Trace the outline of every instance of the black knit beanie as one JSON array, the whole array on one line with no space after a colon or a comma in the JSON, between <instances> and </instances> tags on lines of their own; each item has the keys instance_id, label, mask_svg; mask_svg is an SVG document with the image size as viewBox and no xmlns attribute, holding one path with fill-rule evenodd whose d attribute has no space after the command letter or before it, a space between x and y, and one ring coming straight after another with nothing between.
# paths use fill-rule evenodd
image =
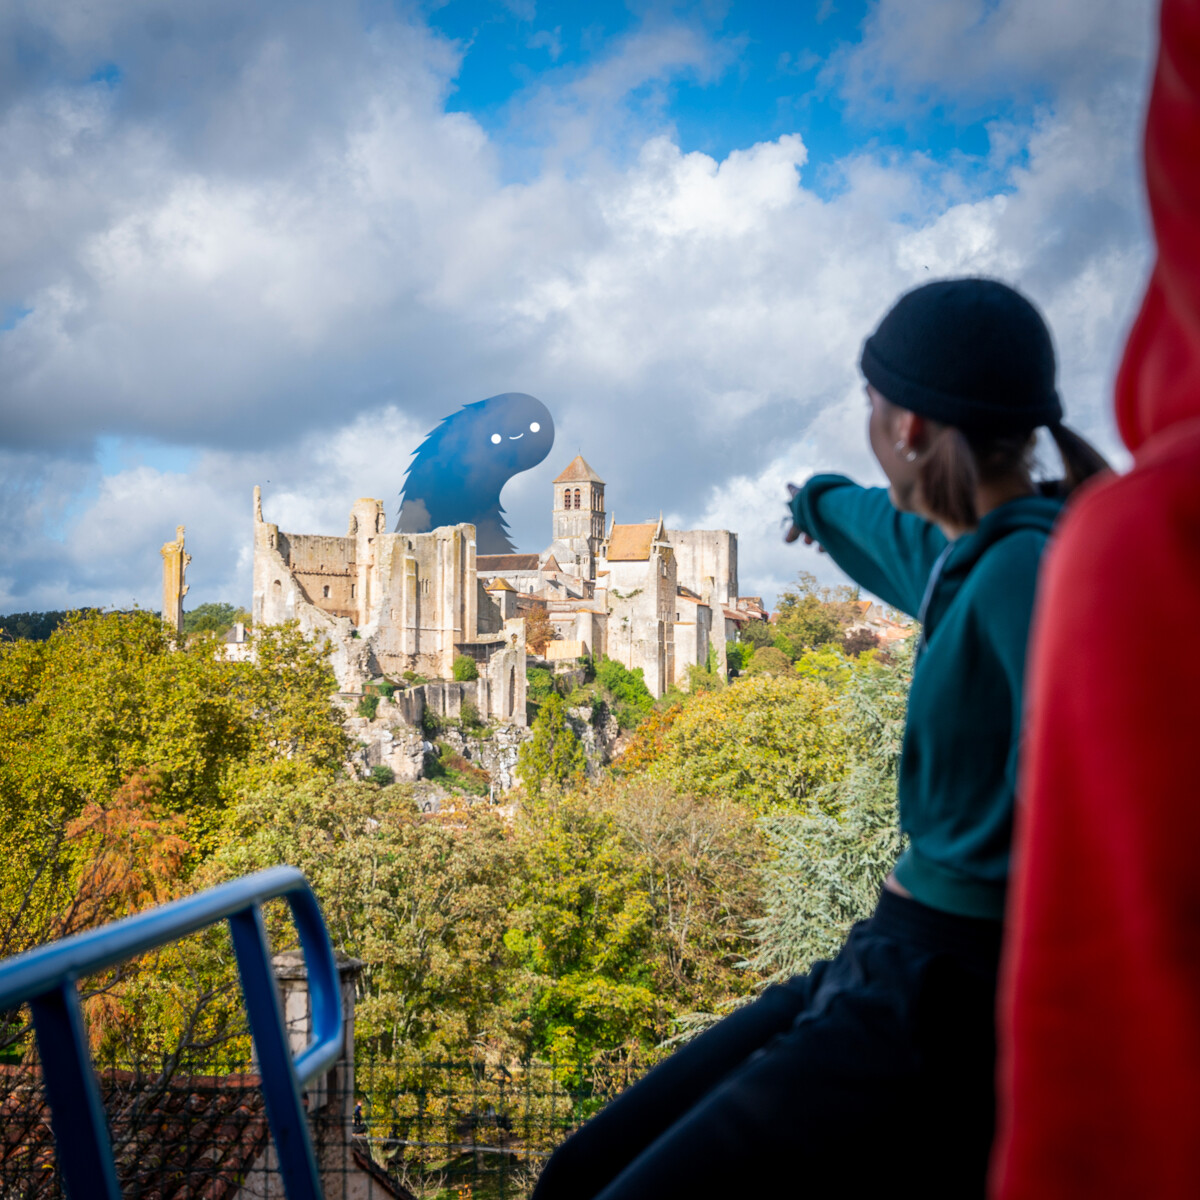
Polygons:
<instances>
[{"instance_id":1,"label":"black knit beanie","mask_svg":"<svg viewBox=\"0 0 1200 1200\"><path fill-rule=\"evenodd\" d=\"M903 295L864 344L860 367L867 380L891 403L967 433L998 434L1019 433L1061 421L1062 409L1055 385L1055 356L1047 324L1029 301L1007 285L980 277L935 281Z\"/></svg>"}]
</instances>

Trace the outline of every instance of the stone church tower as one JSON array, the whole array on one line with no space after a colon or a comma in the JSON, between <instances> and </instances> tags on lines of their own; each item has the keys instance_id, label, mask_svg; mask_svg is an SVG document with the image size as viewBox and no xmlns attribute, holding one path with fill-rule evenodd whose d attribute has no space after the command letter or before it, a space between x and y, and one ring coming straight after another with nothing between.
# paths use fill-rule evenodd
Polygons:
<instances>
[{"instance_id":1,"label":"stone church tower","mask_svg":"<svg viewBox=\"0 0 1200 1200\"><path fill-rule=\"evenodd\" d=\"M561 570L582 580L594 580L597 556L605 537L604 482L581 456L577 455L553 482L552 541L550 552Z\"/></svg>"}]
</instances>

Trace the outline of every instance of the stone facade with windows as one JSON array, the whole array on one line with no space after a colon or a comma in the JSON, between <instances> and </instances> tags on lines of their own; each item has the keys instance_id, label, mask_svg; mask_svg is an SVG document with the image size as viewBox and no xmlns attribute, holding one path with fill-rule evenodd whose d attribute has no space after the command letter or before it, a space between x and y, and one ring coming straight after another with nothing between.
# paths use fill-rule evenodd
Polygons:
<instances>
[{"instance_id":1,"label":"stone facade with windows","mask_svg":"<svg viewBox=\"0 0 1200 1200\"><path fill-rule=\"evenodd\" d=\"M662 520L619 526L605 508L605 482L579 454L552 483L551 544L539 555L497 555L478 559L477 572L489 588L504 580L515 592L520 606L544 606L561 642L583 648L581 654L603 654L632 668L642 668L650 692L659 697L670 686L688 687L688 667L712 664L723 674L726 670L726 643L736 637L740 620L765 619L765 614L746 615L737 596L737 534L727 530L667 530ZM498 610L482 620L498 620Z\"/></svg>"},{"instance_id":2,"label":"stone facade with windows","mask_svg":"<svg viewBox=\"0 0 1200 1200\"><path fill-rule=\"evenodd\" d=\"M383 501L360 498L352 508L346 537L287 533L263 519L260 489L255 488L253 617L255 625L297 620L305 635L327 641L340 690L358 693L366 682L384 676L398 681L407 672L431 679L450 680L455 657L465 652L479 663L477 708L483 717L524 725L525 644L522 621L501 616L491 621L493 605L485 595L476 571L475 528L468 524L438 528L427 533L388 533ZM481 603L486 617L482 628L479 622Z\"/></svg>"}]
</instances>

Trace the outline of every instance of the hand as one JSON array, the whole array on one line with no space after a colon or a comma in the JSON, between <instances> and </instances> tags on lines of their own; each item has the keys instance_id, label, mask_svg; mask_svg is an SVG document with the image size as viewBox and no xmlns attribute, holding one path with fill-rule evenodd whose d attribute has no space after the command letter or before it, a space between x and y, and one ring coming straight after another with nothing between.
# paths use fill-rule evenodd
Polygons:
<instances>
[{"instance_id":1,"label":"hand","mask_svg":"<svg viewBox=\"0 0 1200 1200\"><path fill-rule=\"evenodd\" d=\"M802 537L805 545L811 546L815 545L817 549L818 553L826 553L824 547L817 543L813 537L803 532L794 525L790 527L785 535L785 542L790 543Z\"/></svg>"},{"instance_id":2,"label":"hand","mask_svg":"<svg viewBox=\"0 0 1200 1200\"><path fill-rule=\"evenodd\" d=\"M785 535L785 542L789 544L802 537L806 546L817 545L818 553L825 553L824 548L815 542L814 538L801 530L797 525L791 523ZM798 486L788 483L789 502L801 490Z\"/></svg>"}]
</instances>

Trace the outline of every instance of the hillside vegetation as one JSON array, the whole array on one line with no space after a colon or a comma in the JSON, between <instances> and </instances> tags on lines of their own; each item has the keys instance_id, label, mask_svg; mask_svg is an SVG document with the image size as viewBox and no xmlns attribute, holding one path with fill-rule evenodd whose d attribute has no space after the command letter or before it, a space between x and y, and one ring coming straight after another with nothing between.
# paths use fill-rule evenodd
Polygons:
<instances>
[{"instance_id":1,"label":"hillside vegetation","mask_svg":"<svg viewBox=\"0 0 1200 1200\"><path fill-rule=\"evenodd\" d=\"M484 1051L503 1060L553 1059L571 1074L598 1060L643 1066L694 1014L720 1012L774 977L833 951L851 921L866 913L898 847L892 795L909 671L908 653L846 652L847 596L822 593L803 579L781 606L785 619L757 630L730 655L742 673L728 682L707 669L692 676L697 686L653 701L638 673L601 660L578 682L530 672L532 736L522 747L518 770L524 785L497 806L463 795L432 815L419 812L414 786L348 778L344 713L329 700L336 686L323 655L290 627L258 629L255 663L225 662L214 631L177 640L152 613L72 613L44 639L0 642L0 842L10 867L0 881L0 954L6 954L262 867L292 862L311 878L338 946L365 962L357 1039L388 1054L451 1056ZM111 977L85 1007L96 1048L166 1050L189 1039L215 1045L236 1023L236 993L223 934L217 931ZM577 732L579 711L616 717L625 749L609 770L587 778ZM279 949L293 936L282 913L266 914ZM26 1033L11 1025L0 1036L17 1046Z\"/></svg>"}]
</instances>

